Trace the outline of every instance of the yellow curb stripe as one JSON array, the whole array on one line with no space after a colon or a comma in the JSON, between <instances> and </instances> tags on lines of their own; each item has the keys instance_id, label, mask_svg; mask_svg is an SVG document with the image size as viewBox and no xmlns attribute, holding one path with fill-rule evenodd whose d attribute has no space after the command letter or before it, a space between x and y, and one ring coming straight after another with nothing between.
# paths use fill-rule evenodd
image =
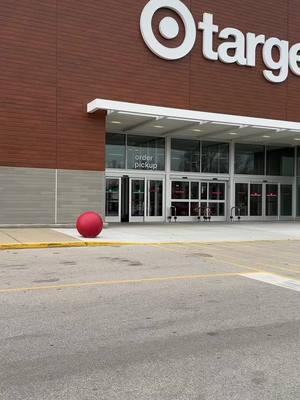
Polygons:
<instances>
[{"instance_id":1,"label":"yellow curb stripe","mask_svg":"<svg viewBox=\"0 0 300 400\"><path fill-rule=\"evenodd\" d=\"M18 288L6 288L0 289L0 293L26 292L47 290L54 289L80 288L84 287L101 286L106 286L128 284L138 284L156 282L161 282L191 280L198 280L212 278L226 277L237 276L241 276L242 272L234 272L230 273L217 273L196 275L174 276L147 278L127 280L102 281L86 282L70 284L53 285L45 286L41 286ZM249 271L245 272L245 274Z\"/></svg>"},{"instance_id":2,"label":"yellow curb stripe","mask_svg":"<svg viewBox=\"0 0 300 400\"><path fill-rule=\"evenodd\" d=\"M128 246L162 246L195 245L208 246L227 243L233 245L239 243L248 243L263 242L274 243L274 240L259 240L257 241L230 241L200 242L191 241L163 242L103 242L94 242L92 241L88 242L84 241L72 242L50 242L28 243L16 243L0 244L0 250L11 250L34 249L61 248L99 247ZM288 242L291 240L275 240L281 242Z\"/></svg>"},{"instance_id":3,"label":"yellow curb stripe","mask_svg":"<svg viewBox=\"0 0 300 400\"><path fill-rule=\"evenodd\" d=\"M33 249L38 249L57 248L61 248L92 247L115 246L139 246L137 245L145 246L149 244L147 243L125 242L86 242L82 241L80 242L56 242L34 243L27 243L5 244L0 244L0 250L10 250Z\"/></svg>"}]
</instances>

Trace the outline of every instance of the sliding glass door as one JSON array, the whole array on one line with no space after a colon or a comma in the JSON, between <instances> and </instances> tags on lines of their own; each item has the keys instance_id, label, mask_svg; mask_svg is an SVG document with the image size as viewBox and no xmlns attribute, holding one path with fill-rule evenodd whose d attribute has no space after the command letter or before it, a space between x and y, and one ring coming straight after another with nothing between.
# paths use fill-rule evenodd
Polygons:
<instances>
[{"instance_id":1,"label":"sliding glass door","mask_svg":"<svg viewBox=\"0 0 300 400\"><path fill-rule=\"evenodd\" d=\"M129 194L130 192L129 207L129 222L160 222L164 221L164 179L138 178L130 178L130 187Z\"/></svg>"},{"instance_id":2,"label":"sliding glass door","mask_svg":"<svg viewBox=\"0 0 300 400\"><path fill-rule=\"evenodd\" d=\"M121 222L120 208L121 210L121 184L120 186L121 178L106 178L106 195L105 214L105 218L107 222Z\"/></svg>"},{"instance_id":3,"label":"sliding glass door","mask_svg":"<svg viewBox=\"0 0 300 400\"><path fill-rule=\"evenodd\" d=\"M235 206L240 208L240 215L246 218L258 220L275 220L292 218L293 214L293 185L285 183L245 182L240 182L235 184Z\"/></svg>"},{"instance_id":4,"label":"sliding glass door","mask_svg":"<svg viewBox=\"0 0 300 400\"><path fill-rule=\"evenodd\" d=\"M175 213L178 218L178 221L192 221L197 220L199 216L210 215L212 220L221 221L226 221L226 204L227 194L226 196L227 183L218 181L201 181L179 180L173 180L171 183L171 208L170 215Z\"/></svg>"}]
</instances>

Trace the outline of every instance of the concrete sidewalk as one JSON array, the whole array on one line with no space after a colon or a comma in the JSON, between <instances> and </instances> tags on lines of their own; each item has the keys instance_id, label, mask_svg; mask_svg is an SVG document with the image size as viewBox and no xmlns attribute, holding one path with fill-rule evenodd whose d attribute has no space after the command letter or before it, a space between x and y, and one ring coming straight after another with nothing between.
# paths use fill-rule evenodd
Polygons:
<instances>
[{"instance_id":1,"label":"concrete sidewalk","mask_svg":"<svg viewBox=\"0 0 300 400\"><path fill-rule=\"evenodd\" d=\"M71 241L74 242L80 241L65 234L49 228L6 228L4 229L0 229L0 245L16 244L37 243L66 243Z\"/></svg>"},{"instance_id":2,"label":"concrete sidewalk","mask_svg":"<svg viewBox=\"0 0 300 400\"><path fill-rule=\"evenodd\" d=\"M34 248L57 247L71 247L92 246L115 245L161 243L188 243L192 242L199 243L254 241L300 240L300 221L292 222L258 222L224 223L188 223L166 224L112 224L105 228L99 237L95 239L86 239L80 236L76 229L52 228L14 228L0 229L0 249Z\"/></svg>"},{"instance_id":3,"label":"concrete sidewalk","mask_svg":"<svg viewBox=\"0 0 300 400\"><path fill-rule=\"evenodd\" d=\"M184 223L162 224L111 224L108 228L104 229L99 238L90 240L82 238L75 229L54 229L58 232L72 237L77 240L91 241L95 242L136 243L164 243L187 242L210 242L243 241L286 240L300 240L300 221L293 222L260 222L210 223Z\"/></svg>"}]
</instances>

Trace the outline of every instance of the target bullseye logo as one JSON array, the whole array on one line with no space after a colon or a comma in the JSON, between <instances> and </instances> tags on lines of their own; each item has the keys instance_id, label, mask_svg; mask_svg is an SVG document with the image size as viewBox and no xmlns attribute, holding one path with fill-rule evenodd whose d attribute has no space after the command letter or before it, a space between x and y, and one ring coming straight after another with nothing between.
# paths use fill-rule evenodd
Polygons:
<instances>
[{"instance_id":1,"label":"target bullseye logo","mask_svg":"<svg viewBox=\"0 0 300 400\"><path fill-rule=\"evenodd\" d=\"M176 60L185 57L193 48L195 44L197 31L194 19L189 9L179 0L150 0L143 9L140 21L140 26L142 35L145 42L151 51L161 58L168 60ZM153 31L152 22L154 15L160 9L169 9L175 12L182 19L185 29L185 37L181 45L175 48L171 48L164 45L157 39ZM159 31L162 37L169 40L175 39L179 34L179 24L173 17L164 17L159 24Z\"/></svg>"},{"instance_id":2,"label":"target bullseye logo","mask_svg":"<svg viewBox=\"0 0 300 400\"><path fill-rule=\"evenodd\" d=\"M140 20L140 27L143 38L149 49L160 58L167 60L177 60L183 58L191 52L196 42L197 31L202 32L202 54L205 59L216 62L217 61L227 64L236 64L242 67L248 67L252 68L257 66L258 53L263 60L265 67L263 74L268 81L274 83L281 83L287 80L290 71L295 75L300 77L300 43L295 43L291 45L290 41L280 39L276 37L267 37L263 34L258 35L252 32L244 33L238 29L231 27L221 27L215 23L213 14L204 12L201 20L196 24L191 12L181 0L150 0L143 9ZM166 41L175 39L179 36L180 27L176 19L170 16L162 18L159 24L159 33L164 40L163 44L158 40L153 31L153 18L156 12L161 9L167 9L176 13L183 23L185 32L183 42L176 47L169 47L165 45ZM274 48L277 53L274 55Z\"/></svg>"},{"instance_id":3,"label":"target bullseye logo","mask_svg":"<svg viewBox=\"0 0 300 400\"><path fill-rule=\"evenodd\" d=\"M159 27L160 32L162 36L166 39L173 39L177 37L179 33L179 26L177 22L174 18L169 17L165 17L165 18L161 20Z\"/></svg>"}]
</instances>

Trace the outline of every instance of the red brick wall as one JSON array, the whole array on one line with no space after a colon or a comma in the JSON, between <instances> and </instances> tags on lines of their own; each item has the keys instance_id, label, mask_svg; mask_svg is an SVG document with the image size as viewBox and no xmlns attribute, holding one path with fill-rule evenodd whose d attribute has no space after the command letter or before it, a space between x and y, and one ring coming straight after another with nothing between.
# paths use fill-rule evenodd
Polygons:
<instances>
[{"instance_id":1,"label":"red brick wall","mask_svg":"<svg viewBox=\"0 0 300 400\"><path fill-rule=\"evenodd\" d=\"M256 68L249 68L209 61L203 58L201 51L201 33L199 32L196 46L189 56L179 61L163 61L148 50L141 37L139 29L139 16L147 0L90 0L86 2L79 0L45 0L0 0L0 165L73 169L104 170L104 145L105 131L103 114L87 115L86 103L96 97L118 100L223 113L300 121L300 78L290 74L288 81L281 84L273 84L266 81L262 74L264 68L260 59ZM231 26L246 32L260 33L300 43L300 26L299 3L295 0L284 0L277 2L270 0L185 0L197 21L201 19L203 12L212 12L216 22L221 28Z\"/></svg>"}]
</instances>

